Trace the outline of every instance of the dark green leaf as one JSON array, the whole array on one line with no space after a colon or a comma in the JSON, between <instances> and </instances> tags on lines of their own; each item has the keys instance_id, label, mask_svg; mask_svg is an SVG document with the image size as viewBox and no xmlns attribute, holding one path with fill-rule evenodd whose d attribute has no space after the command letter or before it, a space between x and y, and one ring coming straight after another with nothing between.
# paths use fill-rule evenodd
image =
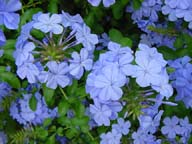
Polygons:
<instances>
[{"instance_id":1,"label":"dark green leaf","mask_svg":"<svg viewBox=\"0 0 192 144\"><path fill-rule=\"evenodd\" d=\"M1 72L0 74L0 78L1 80L6 82L12 86L14 88L20 88L20 83L19 79L15 76L16 75L10 72Z\"/></svg>"},{"instance_id":2,"label":"dark green leaf","mask_svg":"<svg viewBox=\"0 0 192 144\"><path fill-rule=\"evenodd\" d=\"M53 98L55 90L51 89L47 87L45 86L47 85L43 85L43 93L45 100L47 104L47 105L51 106L54 102L54 98Z\"/></svg>"},{"instance_id":3,"label":"dark green leaf","mask_svg":"<svg viewBox=\"0 0 192 144\"><path fill-rule=\"evenodd\" d=\"M110 29L109 34L110 39L115 42L119 42L120 40L123 36L121 32L116 29Z\"/></svg>"},{"instance_id":4,"label":"dark green leaf","mask_svg":"<svg viewBox=\"0 0 192 144\"><path fill-rule=\"evenodd\" d=\"M58 0L49 0L48 9L49 12L54 13L58 13Z\"/></svg>"},{"instance_id":5,"label":"dark green leaf","mask_svg":"<svg viewBox=\"0 0 192 144\"><path fill-rule=\"evenodd\" d=\"M174 47L177 49L183 48L184 42L183 38L181 37L177 37L174 43Z\"/></svg>"},{"instance_id":6,"label":"dark green leaf","mask_svg":"<svg viewBox=\"0 0 192 144\"><path fill-rule=\"evenodd\" d=\"M51 135L53 136L50 136L46 142L46 144L55 144L56 143L55 140L55 134Z\"/></svg>"},{"instance_id":7,"label":"dark green leaf","mask_svg":"<svg viewBox=\"0 0 192 144\"><path fill-rule=\"evenodd\" d=\"M29 104L30 108L34 111L36 110L37 105L37 101L34 95L30 98Z\"/></svg>"},{"instance_id":8,"label":"dark green leaf","mask_svg":"<svg viewBox=\"0 0 192 144\"><path fill-rule=\"evenodd\" d=\"M59 103L58 108L58 112L60 116L64 116L67 112L69 108L69 105L67 101L66 100L63 100Z\"/></svg>"},{"instance_id":9,"label":"dark green leaf","mask_svg":"<svg viewBox=\"0 0 192 144\"><path fill-rule=\"evenodd\" d=\"M74 137L78 136L76 134L78 133L76 129L74 128L70 129L69 128L66 132L66 137L70 139L73 137Z\"/></svg>"},{"instance_id":10,"label":"dark green leaf","mask_svg":"<svg viewBox=\"0 0 192 144\"><path fill-rule=\"evenodd\" d=\"M114 18L118 20L119 19L123 16L124 8L120 1L118 2L114 5L112 7L112 11Z\"/></svg>"}]
</instances>

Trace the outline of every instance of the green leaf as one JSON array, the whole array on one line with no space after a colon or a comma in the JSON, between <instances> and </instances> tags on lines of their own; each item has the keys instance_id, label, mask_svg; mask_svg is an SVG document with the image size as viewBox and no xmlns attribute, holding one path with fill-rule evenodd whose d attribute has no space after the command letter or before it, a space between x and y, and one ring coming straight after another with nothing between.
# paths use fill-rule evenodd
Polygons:
<instances>
[{"instance_id":1,"label":"green leaf","mask_svg":"<svg viewBox=\"0 0 192 144\"><path fill-rule=\"evenodd\" d=\"M46 142L46 144L55 144L56 143L55 140L55 134L51 135L53 136L50 136Z\"/></svg>"},{"instance_id":2,"label":"green leaf","mask_svg":"<svg viewBox=\"0 0 192 144\"><path fill-rule=\"evenodd\" d=\"M57 122L63 126L71 126L71 120L65 116L60 116L57 120L59 121Z\"/></svg>"},{"instance_id":3,"label":"green leaf","mask_svg":"<svg viewBox=\"0 0 192 144\"><path fill-rule=\"evenodd\" d=\"M120 40L123 36L121 32L116 29L110 29L109 34L109 36L112 41L116 42L120 41Z\"/></svg>"},{"instance_id":4,"label":"green leaf","mask_svg":"<svg viewBox=\"0 0 192 144\"><path fill-rule=\"evenodd\" d=\"M86 133L89 132L90 128L88 124L86 125L84 125L80 126L80 127L82 131L82 132Z\"/></svg>"},{"instance_id":5,"label":"green leaf","mask_svg":"<svg viewBox=\"0 0 192 144\"><path fill-rule=\"evenodd\" d=\"M176 52L173 50L167 47L160 47L156 50L158 50L158 52L162 53L164 58L167 60L176 59L177 57Z\"/></svg>"},{"instance_id":6,"label":"green leaf","mask_svg":"<svg viewBox=\"0 0 192 144\"><path fill-rule=\"evenodd\" d=\"M50 118L46 118L43 123L43 127L47 127L52 123L52 119Z\"/></svg>"},{"instance_id":7,"label":"green leaf","mask_svg":"<svg viewBox=\"0 0 192 144\"><path fill-rule=\"evenodd\" d=\"M54 102L54 98L53 97L55 92L56 91L47 87L46 86L44 83L43 88L43 94L47 105L52 106Z\"/></svg>"},{"instance_id":8,"label":"green leaf","mask_svg":"<svg viewBox=\"0 0 192 144\"><path fill-rule=\"evenodd\" d=\"M122 5L124 5L124 6L128 4L129 0L120 0Z\"/></svg>"},{"instance_id":9,"label":"green leaf","mask_svg":"<svg viewBox=\"0 0 192 144\"><path fill-rule=\"evenodd\" d=\"M36 127L35 131L38 138L39 137L41 139L46 139L48 135L48 131L44 129L41 127Z\"/></svg>"},{"instance_id":10,"label":"green leaf","mask_svg":"<svg viewBox=\"0 0 192 144\"><path fill-rule=\"evenodd\" d=\"M71 123L75 126L84 126L88 125L89 118L86 116L79 118L75 117L71 119Z\"/></svg>"},{"instance_id":11,"label":"green leaf","mask_svg":"<svg viewBox=\"0 0 192 144\"><path fill-rule=\"evenodd\" d=\"M183 48L184 42L183 38L181 37L177 37L174 43L174 47L177 49Z\"/></svg>"},{"instance_id":12,"label":"green leaf","mask_svg":"<svg viewBox=\"0 0 192 144\"><path fill-rule=\"evenodd\" d=\"M121 3L120 1L117 1L115 5L112 6L112 11L114 18L118 20L119 19L123 16L124 8L124 7Z\"/></svg>"},{"instance_id":13,"label":"green leaf","mask_svg":"<svg viewBox=\"0 0 192 144\"><path fill-rule=\"evenodd\" d=\"M79 118L84 116L85 111L85 107L84 106L81 102L77 102L73 104L75 105L73 106L77 117L79 117Z\"/></svg>"},{"instance_id":14,"label":"green leaf","mask_svg":"<svg viewBox=\"0 0 192 144\"><path fill-rule=\"evenodd\" d=\"M132 47L132 40L126 37L125 37L120 40L120 44L123 46L127 46Z\"/></svg>"},{"instance_id":15,"label":"green leaf","mask_svg":"<svg viewBox=\"0 0 192 144\"><path fill-rule=\"evenodd\" d=\"M67 112L69 108L69 105L67 101L66 100L63 100L59 103L58 108L58 112L60 116L64 116Z\"/></svg>"},{"instance_id":16,"label":"green leaf","mask_svg":"<svg viewBox=\"0 0 192 144\"><path fill-rule=\"evenodd\" d=\"M0 66L0 72L6 72L6 66Z\"/></svg>"},{"instance_id":17,"label":"green leaf","mask_svg":"<svg viewBox=\"0 0 192 144\"><path fill-rule=\"evenodd\" d=\"M58 132L56 133L60 136L63 136L63 128L61 127L59 127L56 132Z\"/></svg>"},{"instance_id":18,"label":"green leaf","mask_svg":"<svg viewBox=\"0 0 192 144\"><path fill-rule=\"evenodd\" d=\"M31 31L31 35L35 37L35 38L42 39L44 38L44 33L39 30L35 29L32 29Z\"/></svg>"},{"instance_id":19,"label":"green leaf","mask_svg":"<svg viewBox=\"0 0 192 144\"><path fill-rule=\"evenodd\" d=\"M131 47L132 45L132 40L127 37L124 37L121 32L116 29L111 29L109 32L109 36L111 40L120 44L123 46L127 46Z\"/></svg>"},{"instance_id":20,"label":"green leaf","mask_svg":"<svg viewBox=\"0 0 192 144\"><path fill-rule=\"evenodd\" d=\"M49 12L54 13L58 13L58 0L49 0L48 9Z\"/></svg>"},{"instance_id":21,"label":"green leaf","mask_svg":"<svg viewBox=\"0 0 192 144\"><path fill-rule=\"evenodd\" d=\"M73 82L71 86L66 88L68 89L66 90L68 95L73 95L77 92L78 82L77 80L73 80Z\"/></svg>"},{"instance_id":22,"label":"green leaf","mask_svg":"<svg viewBox=\"0 0 192 144\"><path fill-rule=\"evenodd\" d=\"M16 75L10 72L1 72L0 74L0 78L1 80L6 82L14 88L20 88L20 83L19 79L15 76Z\"/></svg>"},{"instance_id":23,"label":"green leaf","mask_svg":"<svg viewBox=\"0 0 192 144\"><path fill-rule=\"evenodd\" d=\"M15 46L16 40L12 39L8 39L7 41L6 39L6 44L3 46L1 47L5 50L6 49L15 49Z\"/></svg>"},{"instance_id":24,"label":"green leaf","mask_svg":"<svg viewBox=\"0 0 192 144\"><path fill-rule=\"evenodd\" d=\"M12 49L7 49L5 50L4 51L3 58L4 58L11 61L15 61L14 57L13 59L13 54L14 50Z\"/></svg>"},{"instance_id":25,"label":"green leaf","mask_svg":"<svg viewBox=\"0 0 192 144\"><path fill-rule=\"evenodd\" d=\"M66 137L70 139L73 137L74 137L78 136L76 134L78 133L76 129L77 128L70 128L72 129L68 129L66 132Z\"/></svg>"},{"instance_id":26,"label":"green leaf","mask_svg":"<svg viewBox=\"0 0 192 144\"><path fill-rule=\"evenodd\" d=\"M141 6L142 1L140 0L135 0L131 1L133 2L133 8L136 10L138 10Z\"/></svg>"},{"instance_id":27,"label":"green leaf","mask_svg":"<svg viewBox=\"0 0 192 144\"><path fill-rule=\"evenodd\" d=\"M29 103L29 105L32 110L35 111L37 106L37 100L34 95L30 98Z\"/></svg>"}]
</instances>

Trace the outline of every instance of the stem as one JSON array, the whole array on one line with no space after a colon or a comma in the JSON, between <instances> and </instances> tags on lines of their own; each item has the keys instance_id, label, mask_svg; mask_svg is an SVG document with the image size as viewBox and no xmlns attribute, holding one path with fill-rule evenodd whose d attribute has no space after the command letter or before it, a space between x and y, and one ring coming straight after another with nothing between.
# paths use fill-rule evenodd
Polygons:
<instances>
[{"instance_id":1,"label":"stem","mask_svg":"<svg viewBox=\"0 0 192 144\"><path fill-rule=\"evenodd\" d=\"M59 88L61 92L65 98L67 101L68 99L68 98L65 93L64 91L60 86Z\"/></svg>"},{"instance_id":2,"label":"stem","mask_svg":"<svg viewBox=\"0 0 192 144\"><path fill-rule=\"evenodd\" d=\"M65 35L66 29L65 27L63 31L63 32L59 40L58 45L61 45L62 43L62 41Z\"/></svg>"},{"instance_id":3,"label":"stem","mask_svg":"<svg viewBox=\"0 0 192 144\"><path fill-rule=\"evenodd\" d=\"M70 43L63 48L63 50L65 50L76 45L77 45L77 41L74 41Z\"/></svg>"},{"instance_id":4,"label":"stem","mask_svg":"<svg viewBox=\"0 0 192 144\"><path fill-rule=\"evenodd\" d=\"M94 140L94 139L90 132L87 132L88 136L90 137L93 142Z\"/></svg>"},{"instance_id":5,"label":"stem","mask_svg":"<svg viewBox=\"0 0 192 144\"><path fill-rule=\"evenodd\" d=\"M72 31L68 37L63 41L62 45L63 45L68 42L75 37L75 32Z\"/></svg>"},{"instance_id":6,"label":"stem","mask_svg":"<svg viewBox=\"0 0 192 144\"><path fill-rule=\"evenodd\" d=\"M45 48L45 45L40 41L31 36L29 39L38 44L44 48Z\"/></svg>"}]
</instances>

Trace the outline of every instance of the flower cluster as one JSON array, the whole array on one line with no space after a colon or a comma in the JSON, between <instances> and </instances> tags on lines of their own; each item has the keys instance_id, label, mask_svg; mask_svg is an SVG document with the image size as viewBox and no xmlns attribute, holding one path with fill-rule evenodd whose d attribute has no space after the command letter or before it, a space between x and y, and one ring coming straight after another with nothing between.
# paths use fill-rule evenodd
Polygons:
<instances>
[{"instance_id":1,"label":"flower cluster","mask_svg":"<svg viewBox=\"0 0 192 144\"><path fill-rule=\"evenodd\" d=\"M186 57L175 59L177 60L169 61L169 66L174 69L174 73L173 71L170 75L170 79L172 80L172 84L174 88L175 88L177 92L177 96L175 98L176 101L183 101L185 105L187 108L192 107L191 94L192 91L191 86L191 82L192 64L190 63L191 59L191 58L187 56L184 56Z\"/></svg>"},{"instance_id":2,"label":"flower cluster","mask_svg":"<svg viewBox=\"0 0 192 144\"><path fill-rule=\"evenodd\" d=\"M165 4L162 8L162 12L163 14L168 15L169 20L171 21L175 21L179 18L183 18L186 22L189 22L188 28L189 27L191 30L192 26L192 16L191 18L192 11L191 13L192 8L191 1L189 0L179 1L181 0L165 0Z\"/></svg>"},{"instance_id":3,"label":"flower cluster","mask_svg":"<svg viewBox=\"0 0 192 144\"><path fill-rule=\"evenodd\" d=\"M161 10L161 7L163 3L162 2L161 0L144 0L142 3L141 7L137 10L134 10L133 6L128 6L126 11L132 13L131 19L132 18L134 23L137 23L138 27L142 29L143 31L147 31L147 26L152 25L153 25L155 24L153 23L158 21L158 12L162 11Z\"/></svg>"},{"instance_id":4,"label":"flower cluster","mask_svg":"<svg viewBox=\"0 0 192 144\"><path fill-rule=\"evenodd\" d=\"M133 72L130 72L132 77L136 78L136 82L142 87L144 87L151 86L151 87L162 95L167 97L168 99L173 93L173 89L171 85L169 83L169 77L166 71L166 67L165 67L167 63L163 58L162 54L158 53L157 49L155 48L151 48L144 44L140 44L139 47L140 50L135 53L136 56L135 61L137 65L133 66L132 70L131 71Z\"/></svg>"},{"instance_id":5,"label":"flower cluster","mask_svg":"<svg viewBox=\"0 0 192 144\"><path fill-rule=\"evenodd\" d=\"M94 105L90 104L90 112L94 115L94 119L98 125L110 125L110 119L116 119L117 117L117 112L119 112L122 108L121 104L117 101L121 98L123 94L121 87L128 83L128 79L126 77L129 73L129 68L133 59L132 52L130 48L128 47L123 47L123 48L118 44L113 42L109 42L108 47L109 51L103 54L101 54L99 60L94 64L92 72L88 75L86 87L86 91L90 94L92 99L94 99ZM113 106L116 105L115 107Z\"/></svg>"},{"instance_id":6,"label":"flower cluster","mask_svg":"<svg viewBox=\"0 0 192 144\"><path fill-rule=\"evenodd\" d=\"M188 117L186 117L183 119L179 119L178 117L174 116L172 118L166 117L163 121L164 125L161 129L162 133L168 137L168 138L173 139L177 136L175 135L179 135L181 136L181 140L180 138L181 143L187 143L187 142L190 137L192 130L192 124L189 123Z\"/></svg>"},{"instance_id":7,"label":"flower cluster","mask_svg":"<svg viewBox=\"0 0 192 144\"><path fill-rule=\"evenodd\" d=\"M190 0L118 0L92 0L82 1L78 0L66 2L67 7L63 6L61 1L48 0L38 1L0 0L0 47L4 48L0 53L0 144L9 143L67 143L134 144L162 144L166 143L179 144L192 143L192 129L191 118L187 116L192 108L192 66L191 59L192 53L191 46L192 26L191 5ZM76 13L79 9L83 17L78 14L72 15L62 10ZM46 4L47 11L43 9ZM59 9L62 13L56 13ZM167 47L172 48L166 51ZM77 7L72 7L77 3ZM16 13L19 9L23 10ZM120 24L117 22L125 22Z\"/></svg>"},{"instance_id":8,"label":"flower cluster","mask_svg":"<svg viewBox=\"0 0 192 144\"><path fill-rule=\"evenodd\" d=\"M101 140L100 144L109 144L113 143L115 144L119 144L121 139L122 135L127 135L129 133L129 129L131 125L129 121L124 121L124 119L122 118L118 118L117 121L118 123L117 124L113 124L112 126L112 130L111 132L103 133L100 135Z\"/></svg>"},{"instance_id":9,"label":"flower cluster","mask_svg":"<svg viewBox=\"0 0 192 144\"><path fill-rule=\"evenodd\" d=\"M59 86L64 87L71 84L71 80L74 78L79 79L81 78L85 70L90 70L92 67L92 54L95 48L95 44L99 43L96 35L90 33L90 29L83 21L80 15L71 16L68 13L62 12L62 14L54 14L50 15L48 12L47 14L39 13L33 16L33 21L26 24L22 27L21 34L18 38L16 46L16 50L14 53L15 62L17 66L17 72L18 76L22 79L27 78L29 83L35 83L37 82L46 83L46 86L50 88L55 89ZM36 29L43 33L40 39L35 38L32 34ZM73 47L82 44L83 46L79 53L74 51L71 52L71 47ZM70 58L70 53L72 53L71 56L73 58Z\"/></svg>"},{"instance_id":10,"label":"flower cluster","mask_svg":"<svg viewBox=\"0 0 192 144\"><path fill-rule=\"evenodd\" d=\"M36 92L34 95L30 94L23 94L23 98L20 98L13 102L10 108L10 115L15 119L21 124L25 125L26 126L31 124L35 125L40 124L42 124L45 119L48 118L55 118L57 115L57 108L53 109L53 110L48 108L44 99L39 92ZM32 110L30 106L30 99L33 97L36 101L36 108Z\"/></svg>"}]
</instances>

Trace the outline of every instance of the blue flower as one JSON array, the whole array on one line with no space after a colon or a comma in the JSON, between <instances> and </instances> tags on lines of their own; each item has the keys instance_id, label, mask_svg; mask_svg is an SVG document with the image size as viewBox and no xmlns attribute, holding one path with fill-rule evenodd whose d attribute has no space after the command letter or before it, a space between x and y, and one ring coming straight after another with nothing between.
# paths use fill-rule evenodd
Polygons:
<instances>
[{"instance_id":1,"label":"blue flower","mask_svg":"<svg viewBox=\"0 0 192 144\"><path fill-rule=\"evenodd\" d=\"M169 136L167 137L172 139L176 137L176 134L180 134L182 133L182 129L179 125L179 119L175 116L171 117L173 118L166 117L163 121L163 122L165 126L164 125L161 129L161 131L163 134Z\"/></svg>"},{"instance_id":2,"label":"blue flower","mask_svg":"<svg viewBox=\"0 0 192 144\"><path fill-rule=\"evenodd\" d=\"M84 69L88 71L89 70L91 70L92 66L93 60L89 58L89 54L87 50L85 49L81 49L80 54L76 53L78 52L73 52L72 54L72 58L74 59L70 60L69 71L69 73L75 77L75 78L80 79L82 76L84 72Z\"/></svg>"},{"instance_id":3,"label":"blue flower","mask_svg":"<svg viewBox=\"0 0 192 144\"><path fill-rule=\"evenodd\" d=\"M1 0L0 3L0 12L1 10L0 17L0 25L3 24L9 29L16 29L18 28L19 20L20 22L19 14L13 13L16 11L20 10L22 5L21 6L21 2L18 0L8 0L10 1L5 0Z\"/></svg>"},{"instance_id":4,"label":"blue flower","mask_svg":"<svg viewBox=\"0 0 192 144\"><path fill-rule=\"evenodd\" d=\"M13 56L14 56L16 65L18 66L22 65L25 61L29 59L29 57L33 57L32 52L35 48L35 47L34 43L30 42L29 42L25 43L26 44L19 46L21 47L17 47L16 51L14 51Z\"/></svg>"},{"instance_id":5,"label":"blue flower","mask_svg":"<svg viewBox=\"0 0 192 144\"><path fill-rule=\"evenodd\" d=\"M99 88L100 90L99 94L98 95L99 99L107 101L108 100L119 100L121 97L123 93L120 87L122 87L126 82L126 78L123 74L119 73L119 71L115 64L110 66L106 66L102 71L102 73L96 76L94 84L95 88Z\"/></svg>"},{"instance_id":6,"label":"blue flower","mask_svg":"<svg viewBox=\"0 0 192 144\"><path fill-rule=\"evenodd\" d=\"M51 61L46 64L46 65L48 68L49 69L48 72L42 71L44 72L41 72L39 76L39 80L44 83L46 83L46 86L53 89L56 89L58 85L62 87L62 88L70 84L70 79L67 75L67 74L69 70L68 64L64 62L60 63L58 63L55 61Z\"/></svg>"},{"instance_id":7,"label":"blue flower","mask_svg":"<svg viewBox=\"0 0 192 144\"><path fill-rule=\"evenodd\" d=\"M24 64L20 65L17 69L17 75L22 79L27 78L28 82L31 83L36 83L37 81L37 77L39 74L39 70L36 65L31 62L25 62Z\"/></svg>"},{"instance_id":8,"label":"blue flower","mask_svg":"<svg viewBox=\"0 0 192 144\"><path fill-rule=\"evenodd\" d=\"M72 26L77 23L83 23L83 21L82 17L78 14L77 14L73 16L72 17L69 13L62 11L62 15L61 13L62 19L62 23L64 27L67 27Z\"/></svg>"},{"instance_id":9,"label":"blue flower","mask_svg":"<svg viewBox=\"0 0 192 144\"><path fill-rule=\"evenodd\" d=\"M93 116L93 118L98 125L99 126L103 125L108 126L110 125L110 116L112 115L112 111L111 110L107 105L99 103L98 101L94 101L94 105L91 104L90 107L90 111Z\"/></svg>"},{"instance_id":10,"label":"blue flower","mask_svg":"<svg viewBox=\"0 0 192 144\"><path fill-rule=\"evenodd\" d=\"M133 144L161 144L161 140L156 140L155 136L154 136L151 134L150 134L146 131L140 129L139 128L137 132L133 132L132 137L134 141L133 140Z\"/></svg>"},{"instance_id":11,"label":"blue flower","mask_svg":"<svg viewBox=\"0 0 192 144\"><path fill-rule=\"evenodd\" d=\"M29 37L31 37L30 32L33 27L34 22L32 22L34 21L30 22L24 25L22 25L21 30L22 35L20 35L17 39L16 48L19 48L23 46Z\"/></svg>"},{"instance_id":12,"label":"blue flower","mask_svg":"<svg viewBox=\"0 0 192 144\"><path fill-rule=\"evenodd\" d=\"M154 133L155 133L160 124L161 117L163 113L162 109L160 112L159 110L159 114L158 112L154 117L152 117L149 115L143 115L139 116L140 127L145 131L147 131L153 134Z\"/></svg>"},{"instance_id":13,"label":"blue flower","mask_svg":"<svg viewBox=\"0 0 192 144\"><path fill-rule=\"evenodd\" d=\"M109 132L105 134L106 133L102 133L100 136L101 139L100 144L120 144L120 142L122 135L115 130L112 130L112 132Z\"/></svg>"},{"instance_id":14,"label":"blue flower","mask_svg":"<svg viewBox=\"0 0 192 144\"><path fill-rule=\"evenodd\" d=\"M189 123L189 121L188 117L183 118L185 119L180 119L180 123L179 121L182 131L181 134L182 132L182 136L186 137L190 137L190 135L192 131L192 124Z\"/></svg>"},{"instance_id":15,"label":"blue flower","mask_svg":"<svg viewBox=\"0 0 192 144\"><path fill-rule=\"evenodd\" d=\"M85 48L89 51L93 51L95 47L95 43L96 44L98 43L98 39L97 35L89 33L91 32L89 27L84 24L83 25L83 26L79 24L76 24L72 27L74 27L75 30L76 28L76 34L75 34L77 41L77 43L82 43L84 47Z\"/></svg>"},{"instance_id":16,"label":"blue flower","mask_svg":"<svg viewBox=\"0 0 192 144\"><path fill-rule=\"evenodd\" d=\"M136 60L135 60L137 64L137 66L135 66L135 72L134 77L136 77L136 82L142 87L150 86L150 84L155 84L160 82L160 79L159 74L161 71L161 65L154 60L149 60L144 54L141 58L140 54L138 57L137 55L137 51L136 54Z\"/></svg>"},{"instance_id":17,"label":"blue flower","mask_svg":"<svg viewBox=\"0 0 192 144\"><path fill-rule=\"evenodd\" d=\"M118 118L117 120L118 124L114 124L112 125L112 129L114 129L119 133L125 135L127 135L129 133L129 129L131 125L129 121L127 121L125 122L123 118Z\"/></svg>"},{"instance_id":18,"label":"blue flower","mask_svg":"<svg viewBox=\"0 0 192 144\"><path fill-rule=\"evenodd\" d=\"M32 96L32 94L23 94L23 98L18 99L16 102L13 102L10 108L10 115L19 122L19 123L24 125L31 124L37 125L38 124L42 124L45 119L48 118L52 118L56 117L57 113L57 108L56 108L52 110L48 108L43 97L41 96L39 92L36 92L34 95L37 102L36 110L33 111L30 107L29 104L29 102Z\"/></svg>"},{"instance_id":19,"label":"blue flower","mask_svg":"<svg viewBox=\"0 0 192 144\"><path fill-rule=\"evenodd\" d=\"M152 85L152 88L161 94L162 95L167 97L165 98L168 98L173 95L173 89L172 85L168 83L169 81L169 77L167 73L166 74L166 70L164 70L162 74L161 81L160 80L159 84L155 85L156 84Z\"/></svg>"},{"instance_id":20,"label":"blue flower","mask_svg":"<svg viewBox=\"0 0 192 144\"><path fill-rule=\"evenodd\" d=\"M0 82L0 103L2 99L3 98L8 95L10 94L11 90L11 89L10 85L4 82Z\"/></svg>"},{"instance_id":21,"label":"blue flower","mask_svg":"<svg viewBox=\"0 0 192 144\"><path fill-rule=\"evenodd\" d=\"M51 32L55 34L61 34L63 30L63 28L60 24L62 20L61 15L56 14L52 14L50 18L50 14L42 14L38 16L38 21L33 24L33 27L40 30L45 33Z\"/></svg>"},{"instance_id":22,"label":"blue flower","mask_svg":"<svg viewBox=\"0 0 192 144\"><path fill-rule=\"evenodd\" d=\"M177 93L176 100L177 101L182 100L187 108L192 107L192 101L191 96L192 88L191 90L192 82L191 84L192 77L191 79L192 68L192 64L190 62L191 58L190 58L186 56L182 58L179 58L173 61L169 61L169 65L176 70L174 72L170 74L170 79L172 80L172 84L174 88L176 88Z\"/></svg>"}]
</instances>

